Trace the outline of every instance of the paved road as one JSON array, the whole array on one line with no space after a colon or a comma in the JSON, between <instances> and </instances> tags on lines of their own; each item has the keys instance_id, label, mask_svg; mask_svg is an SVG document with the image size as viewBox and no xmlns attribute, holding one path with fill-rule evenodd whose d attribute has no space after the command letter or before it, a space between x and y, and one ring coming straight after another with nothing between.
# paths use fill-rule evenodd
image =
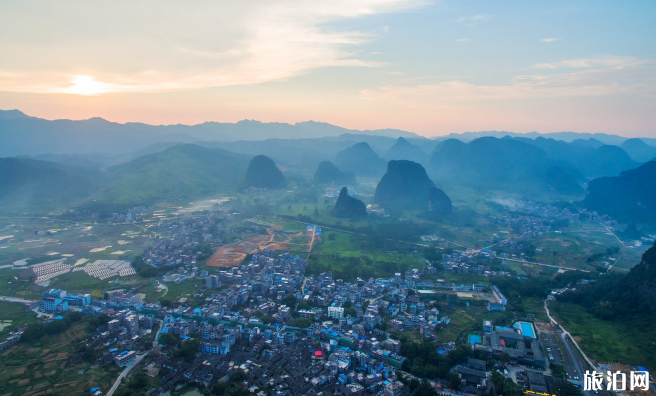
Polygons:
<instances>
[{"instance_id":1,"label":"paved road","mask_svg":"<svg viewBox=\"0 0 656 396\"><path fill-rule=\"evenodd\" d=\"M535 265L537 265L567 270L586 272L590 272L591 271L570 267L565 267L561 266L542 263L532 262L524 260L509 258L500 258L503 260L513 261L518 262Z\"/></svg>"},{"instance_id":2,"label":"paved road","mask_svg":"<svg viewBox=\"0 0 656 396\"><path fill-rule=\"evenodd\" d=\"M600 224L604 227L605 227L608 232L609 233L616 238L618 242L622 245L622 250L621 248L620 254L614 262L608 267L608 271L613 270L619 270L627 272L630 270L624 268L616 267L617 263L620 261L627 246L611 229L602 223L600 221Z\"/></svg>"},{"instance_id":3,"label":"paved road","mask_svg":"<svg viewBox=\"0 0 656 396\"><path fill-rule=\"evenodd\" d=\"M565 339L567 335L580 354L591 368L595 369L596 367L583 351L573 338L571 336L569 332L567 332L565 328L561 326L562 331L564 332L560 335ZM558 325L557 321L551 317L550 312L548 308L547 299L544 299L544 307L547 314L552 324ZM565 346L568 346L567 342Z\"/></svg>"},{"instance_id":4,"label":"paved road","mask_svg":"<svg viewBox=\"0 0 656 396\"><path fill-rule=\"evenodd\" d=\"M159 330L160 332L161 330L163 325L163 321L158 321L158 327L154 334L154 339L152 344L153 348L158 346L158 340L157 342Z\"/></svg>"},{"instance_id":5,"label":"paved road","mask_svg":"<svg viewBox=\"0 0 656 396\"><path fill-rule=\"evenodd\" d=\"M133 363L125 368L123 372L122 372L114 383L112 387L107 394L107 396L112 396L113 394L121 383L122 379L126 377L132 369L140 363L147 355L147 353L145 353L141 355L138 355Z\"/></svg>"}]
</instances>

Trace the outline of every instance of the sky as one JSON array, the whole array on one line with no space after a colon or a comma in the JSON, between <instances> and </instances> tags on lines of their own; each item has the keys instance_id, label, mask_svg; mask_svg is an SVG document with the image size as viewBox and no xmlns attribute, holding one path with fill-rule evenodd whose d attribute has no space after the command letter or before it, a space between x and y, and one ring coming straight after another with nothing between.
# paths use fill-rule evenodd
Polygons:
<instances>
[{"instance_id":1,"label":"sky","mask_svg":"<svg viewBox=\"0 0 656 396\"><path fill-rule=\"evenodd\" d=\"M469 131L555 132L565 131L609 133L632 137L656 137L656 1L558 1L339 0L313 1L286 0L198 1L83 1L10 0L0 3L0 109L18 109L30 115L50 119L84 119L98 116L115 122L144 122L152 124L193 124L209 121L234 122L245 119L273 122L321 121L353 129L398 128L429 137Z\"/></svg>"}]
</instances>

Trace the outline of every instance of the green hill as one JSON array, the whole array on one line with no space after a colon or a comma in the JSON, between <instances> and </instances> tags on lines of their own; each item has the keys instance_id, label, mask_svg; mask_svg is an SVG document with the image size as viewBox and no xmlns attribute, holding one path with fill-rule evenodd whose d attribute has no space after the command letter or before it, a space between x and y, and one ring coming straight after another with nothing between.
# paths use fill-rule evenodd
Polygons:
<instances>
[{"instance_id":1,"label":"green hill","mask_svg":"<svg viewBox=\"0 0 656 396\"><path fill-rule=\"evenodd\" d=\"M383 174L385 170L385 160L381 159L366 142L362 142L356 144L341 151L336 154L334 163L338 167L348 172L353 172L356 176L377 177Z\"/></svg>"},{"instance_id":2,"label":"green hill","mask_svg":"<svg viewBox=\"0 0 656 396\"><path fill-rule=\"evenodd\" d=\"M410 160L419 163L425 163L428 159L428 155L418 146L411 143L407 140L402 137L399 137L395 144L389 149L385 156L386 159L391 160Z\"/></svg>"},{"instance_id":3,"label":"green hill","mask_svg":"<svg viewBox=\"0 0 656 396\"><path fill-rule=\"evenodd\" d=\"M647 162L656 159L656 147L648 146L642 139L634 138L633 139L629 139L622 143L621 147L624 151L628 153L632 159L638 162Z\"/></svg>"},{"instance_id":4,"label":"green hill","mask_svg":"<svg viewBox=\"0 0 656 396\"><path fill-rule=\"evenodd\" d=\"M597 211L601 213L610 215L617 219L640 223L656 221L656 161L651 161L637 168L623 172L618 177L604 177L592 180L588 186L587 195L583 203L588 209Z\"/></svg>"},{"instance_id":5,"label":"green hill","mask_svg":"<svg viewBox=\"0 0 656 396\"><path fill-rule=\"evenodd\" d=\"M243 183L244 187L275 189L283 188L286 184L285 178L282 172L277 167L273 160L263 155L259 155L252 158L247 168Z\"/></svg>"},{"instance_id":6,"label":"green hill","mask_svg":"<svg viewBox=\"0 0 656 396\"><path fill-rule=\"evenodd\" d=\"M234 153L219 149L211 149L189 144L184 144L171 147L161 152L145 155L126 163L108 169L108 173L112 180L98 195L99 201L115 204L148 204L160 201L190 198L235 191L247 167L250 156Z\"/></svg>"},{"instance_id":7,"label":"green hill","mask_svg":"<svg viewBox=\"0 0 656 396\"><path fill-rule=\"evenodd\" d=\"M546 170L553 162L548 159L544 150L527 143L513 139L499 139L491 137L482 137L467 143L452 139L440 143L431 157L430 173L435 180L454 181L465 184L494 186L499 184L516 183L535 184L541 181Z\"/></svg>"},{"instance_id":8,"label":"green hill","mask_svg":"<svg viewBox=\"0 0 656 396\"><path fill-rule=\"evenodd\" d=\"M408 209L430 210L442 213L446 213L451 211L451 201L442 190L437 189L434 184L429 178L424 168L419 164L411 161L403 160L393 160L389 161L387 171L378 184L374 196L374 201L389 208Z\"/></svg>"},{"instance_id":9,"label":"green hill","mask_svg":"<svg viewBox=\"0 0 656 396\"><path fill-rule=\"evenodd\" d=\"M340 192L339 196L336 202L333 212L334 215L339 217L356 218L362 218L367 217L367 213L366 206L362 201L352 197L348 193L347 187L343 187Z\"/></svg>"},{"instance_id":10,"label":"green hill","mask_svg":"<svg viewBox=\"0 0 656 396\"><path fill-rule=\"evenodd\" d=\"M89 197L99 184L102 178L102 174L96 170L80 167L66 166L46 161L17 158L0 158L0 206L5 210L22 208L21 209L35 208L39 210L47 210L60 205L77 203Z\"/></svg>"},{"instance_id":11,"label":"green hill","mask_svg":"<svg viewBox=\"0 0 656 396\"><path fill-rule=\"evenodd\" d=\"M548 189L567 194L579 194L583 196L584 190L573 175L561 168L555 166L547 169L545 173L545 182Z\"/></svg>"},{"instance_id":12,"label":"green hill","mask_svg":"<svg viewBox=\"0 0 656 396\"><path fill-rule=\"evenodd\" d=\"M318 166L313 179L314 183L323 184L330 184L332 183L344 185L355 185L356 183L355 175L351 172L348 173L340 171L331 161L323 161Z\"/></svg>"}]
</instances>

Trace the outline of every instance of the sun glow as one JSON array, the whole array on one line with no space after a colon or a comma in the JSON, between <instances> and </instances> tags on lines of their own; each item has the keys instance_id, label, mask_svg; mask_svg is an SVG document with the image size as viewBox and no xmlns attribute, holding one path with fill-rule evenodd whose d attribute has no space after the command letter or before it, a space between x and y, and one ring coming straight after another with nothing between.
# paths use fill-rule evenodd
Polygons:
<instances>
[{"instance_id":1,"label":"sun glow","mask_svg":"<svg viewBox=\"0 0 656 396\"><path fill-rule=\"evenodd\" d=\"M108 92L107 84L101 82L95 81L94 77L85 75L78 75L73 78L71 87L66 88L65 92L73 94L83 95L88 96L92 96L107 92Z\"/></svg>"}]
</instances>

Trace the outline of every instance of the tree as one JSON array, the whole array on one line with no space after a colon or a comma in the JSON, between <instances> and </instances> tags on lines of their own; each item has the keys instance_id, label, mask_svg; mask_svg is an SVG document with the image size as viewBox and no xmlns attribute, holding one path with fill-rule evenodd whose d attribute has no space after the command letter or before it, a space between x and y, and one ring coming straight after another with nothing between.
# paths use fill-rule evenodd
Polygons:
<instances>
[{"instance_id":1,"label":"tree","mask_svg":"<svg viewBox=\"0 0 656 396\"><path fill-rule=\"evenodd\" d=\"M200 343L200 339L196 338L191 338L183 341L179 348L174 352L173 357L180 357L184 358L186 362L190 363L194 360L195 355L199 350Z\"/></svg>"},{"instance_id":2,"label":"tree","mask_svg":"<svg viewBox=\"0 0 656 396\"><path fill-rule=\"evenodd\" d=\"M167 299L163 299L161 300L160 301L160 305L163 307L170 308L173 304L173 302L171 300Z\"/></svg>"},{"instance_id":3,"label":"tree","mask_svg":"<svg viewBox=\"0 0 656 396\"><path fill-rule=\"evenodd\" d=\"M282 303L289 307L295 307L295 306L297 302L298 301L294 295L289 295L282 300Z\"/></svg>"},{"instance_id":4,"label":"tree","mask_svg":"<svg viewBox=\"0 0 656 396\"><path fill-rule=\"evenodd\" d=\"M554 377L564 378L565 376L565 371L563 367L563 366L550 362L549 366L551 370Z\"/></svg>"},{"instance_id":5,"label":"tree","mask_svg":"<svg viewBox=\"0 0 656 396\"><path fill-rule=\"evenodd\" d=\"M178 341L178 338L174 335L168 332L163 334L159 337L159 343L170 346L177 345Z\"/></svg>"},{"instance_id":6,"label":"tree","mask_svg":"<svg viewBox=\"0 0 656 396\"><path fill-rule=\"evenodd\" d=\"M305 328L309 327L312 323L312 320L308 318L298 318L300 319L295 319L289 322L289 325L301 328Z\"/></svg>"},{"instance_id":7,"label":"tree","mask_svg":"<svg viewBox=\"0 0 656 396\"><path fill-rule=\"evenodd\" d=\"M415 390L414 389L413 395L418 396L437 396L438 394L434 388L432 386L426 379L422 379L421 381Z\"/></svg>"},{"instance_id":8,"label":"tree","mask_svg":"<svg viewBox=\"0 0 656 396\"><path fill-rule=\"evenodd\" d=\"M449 388L458 391L460 390L461 383L461 379L460 376L454 373L451 373L446 376L446 378L449 384Z\"/></svg>"}]
</instances>

